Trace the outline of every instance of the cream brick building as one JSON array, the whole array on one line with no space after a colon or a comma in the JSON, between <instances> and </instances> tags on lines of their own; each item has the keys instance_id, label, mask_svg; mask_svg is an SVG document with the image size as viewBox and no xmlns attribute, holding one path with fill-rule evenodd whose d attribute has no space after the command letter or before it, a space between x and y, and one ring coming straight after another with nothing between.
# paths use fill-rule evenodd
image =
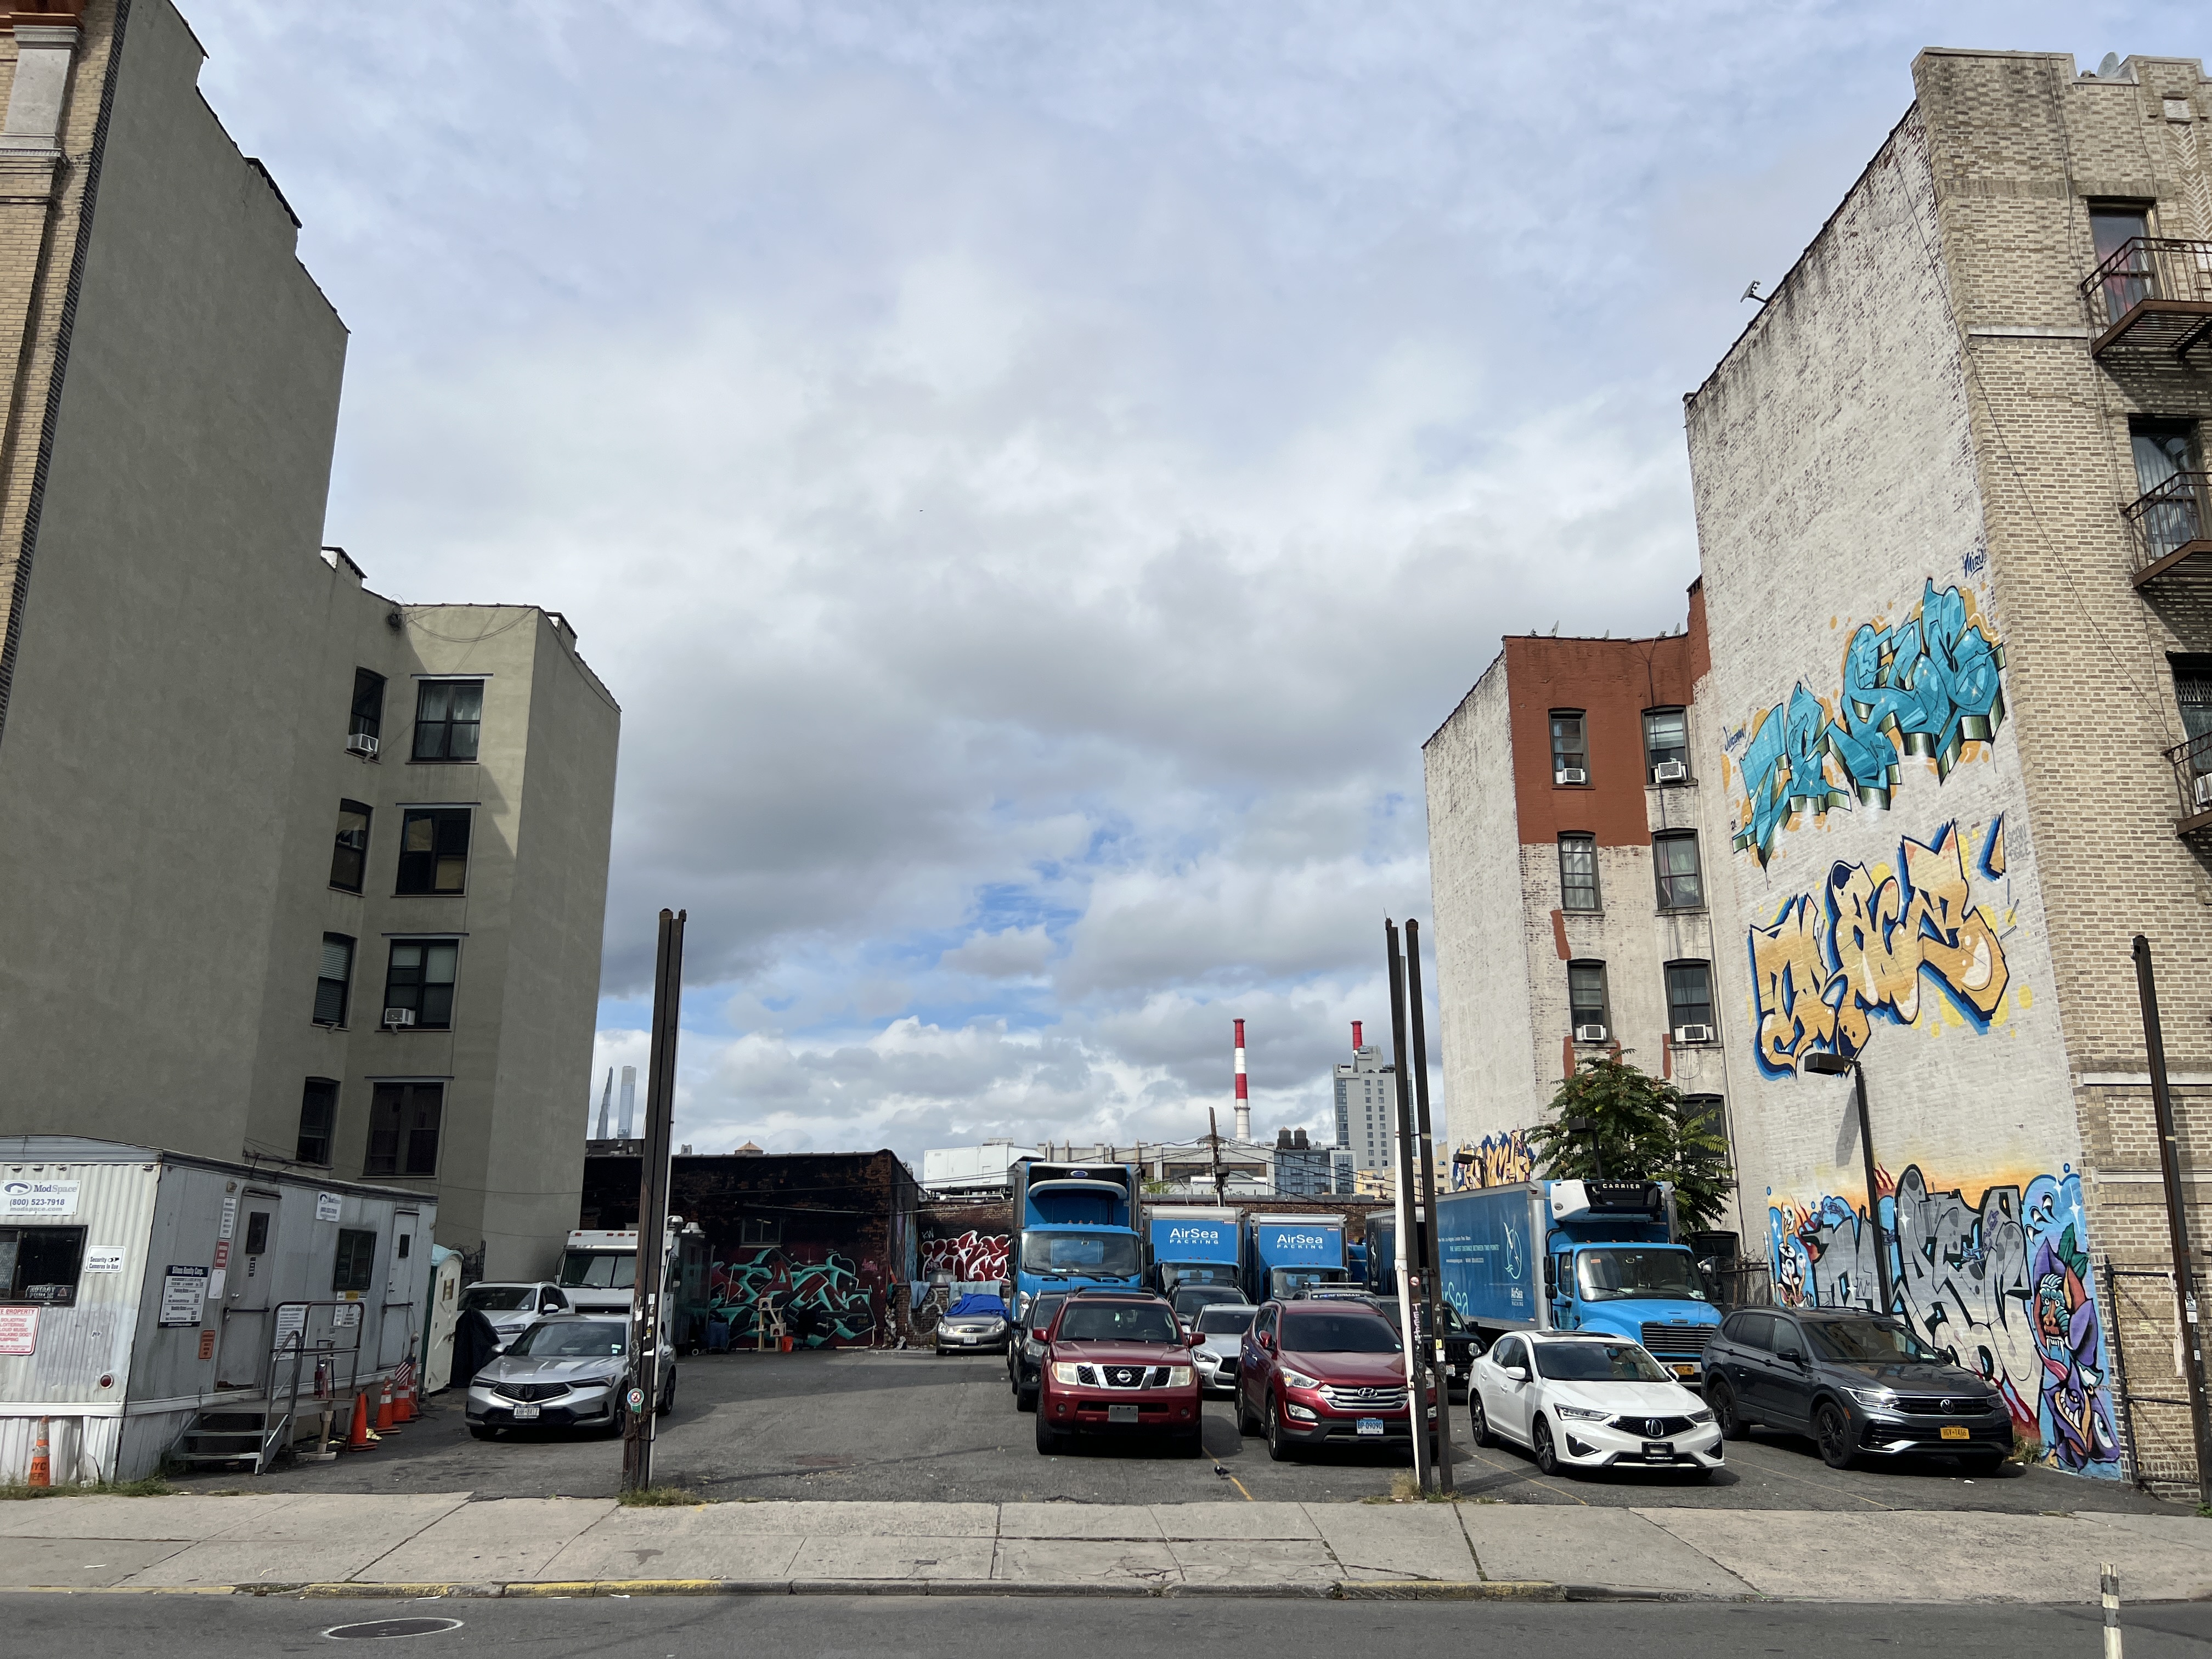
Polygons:
<instances>
[{"instance_id":1,"label":"cream brick building","mask_svg":"<svg viewBox=\"0 0 2212 1659\"><path fill-rule=\"evenodd\" d=\"M239 153L196 89L201 49L168 0L92 0L0 30L0 349L14 353L0 473L0 1133L69 1133L418 1187L438 1195L438 1237L495 1275L542 1273L577 1212L619 715L560 617L528 606L400 606L371 592L344 554L319 548L347 334L295 252L297 222L264 169Z\"/></svg>"},{"instance_id":2,"label":"cream brick building","mask_svg":"<svg viewBox=\"0 0 2212 1659\"><path fill-rule=\"evenodd\" d=\"M1781 1300L1871 1301L1875 1249L1846 1079L1806 1073L1813 1052L1858 1055L1867 1082L1898 1304L1928 1336L2006 1386L2017 1420L2061 1467L2091 1474L2193 1479L2190 1430L2176 1369L2176 1311L2130 937L2147 934L2156 954L2197 1273L2212 1239L2212 538L2203 447L2212 403L2212 94L2196 61L2135 58L2087 76L2063 55L1929 50L1914 62L1916 100L1813 243L1686 408L1711 662L1690 699L1730 1123L1751 1255L1765 1254ZM1489 857L1478 819L1440 810L1431 768L1441 938L1451 872ZM1510 1130L1526 1106L1453 1091L1457 1130ZM1452 1021L1470 981L1442 958L1447 1042L1490 1040Z\"/></svg>"}]
</instances>

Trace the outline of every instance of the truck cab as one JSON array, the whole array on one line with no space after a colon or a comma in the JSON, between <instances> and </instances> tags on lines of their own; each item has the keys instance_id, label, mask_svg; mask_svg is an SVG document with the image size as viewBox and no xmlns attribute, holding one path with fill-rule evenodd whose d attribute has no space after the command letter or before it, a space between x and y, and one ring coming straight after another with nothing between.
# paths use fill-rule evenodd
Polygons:
<instances>
[{"instance_id":1,"label":"truck cab","mask_svg":"<svg viewBox=\"0 0 2212 1659\"><path fill-rule=\"evenodd\" d=\"M1248 1299L1255 1304L1295 1298L1312 1288L1322 1286L1350 1287L1350 1275L1346 1264L1343 1218L1340 1216L1252 1215L1247 1218L1245 1274Z\"/></svg>"},{"instance_id":2,"label":"truck cab","mask_svg":"<svg viewBox=\"0 0 2212 1659\"><path fill-rule=\"evenodd\" d=\"M1553 1329L1601 1331L1636 1340L1677 1378L1694 1386L1720 1316L1707 1292L1691 1249L1673 1241L1671 1191L1662 1182L1557 1181L1545 1183L1544 1200L1549 1212L1543 1282Z\"/></svg>"},{"instance_id":3,"label":"truck cab","mask_svg":"<svg viewBox=\"0 0 2212 1659\"><path fill-rule=\"evenodd\" d=\"M577 1313L628 1315L632 1310L638 1250L637 1230L578 1229L569 1232L555 1280L567 1297L570 1309ZM671 1216L665 1261L672 1282L682 1218Z\"/></svg>"},{"instance_id":4,"label":"truck cab","mask_svg":"<svg viewBox=\"0 0 2212 1659\"><path fill-rule=\"evenodd\" d=\"M1136 1228L1139 1169L1133 1164L1074 1164L1024 1158L1012 1166L1013 1206L1018 1228L1012 1253L1012 1310L1018 1319L1040 1291L1066 1291L1086 1286L1136 1289L1143 1285L1143 1243Z\"/></svg>"}]
</instances>

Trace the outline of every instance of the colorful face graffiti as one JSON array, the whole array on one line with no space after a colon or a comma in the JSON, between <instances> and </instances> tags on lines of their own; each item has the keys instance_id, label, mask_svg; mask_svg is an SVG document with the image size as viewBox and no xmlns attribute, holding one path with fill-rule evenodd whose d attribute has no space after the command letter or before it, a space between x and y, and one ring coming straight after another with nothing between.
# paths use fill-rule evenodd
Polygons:
<instances>
[{"instance_id":1,"label":"colorful face graffiti","mask_svg":"<svg viewBox=\"0 0 2212 1659\"><path fill-rule=\"evenodd\" d=\"M1518 1130L1486 1136L1478 1142L1462 1146L1450 1161L1450 1189L1455 1191L1523 1182L1534 1178L1534 1161L1525 1140L1525 1131Z\"/></svg>"},{"instance_id":2,"label":"colorful face graffiti","mask_svg":"<svg viewBox=\"0 0 2212 1659\"><path fill-rule=\"evenodd\" d=\"M2102 1352L2101 1323L2093 1292L2079 1176L2070 1170L2035 1177L2025 1187L1990 1187L1970 1206L1960 1191L1931 1192L1916 1165L1880 1194L1882 1226L1891 1236L1893 1306L1933 1347L2001 1388L2022 1431L2036 1433L2051 1461L2072 1472L2117 1478L2122 1471ZM1769 1206L1770 1242L1777 1302L1784 1306L1873 1305L1878 1299L1872 1228L1847 1200L1826 1195L1808 1206L1778 1200Z\"/></svg>"},{"instance_id":3,"label":"colorful face graffiti","mask_svg":"<svg viewBox=\"0 0 2212 1659\"><path fill-rule=\"evenodd\" d=\"M2001 678L2005 648L1958 586L1936 592L1930 580L1910 617L1896 628L1857 627L1845 650L1838 692L1826 701L1797 684L1788 699L1755 719L1741 764L1742 789L1733 846L1768 863L1780 832L1807 810L1817 817L1857 803L1887 811L1900 782L1902 754L1931 761L1939 783L1948 777L1969 743L1993 740L2005 717Z\"/></svg>"},{"instance_id":4,"label":"colorful face graffiti","mask_svg":"<svg viewBox=\"0 0 2212 1659\"><path fill-rule=\"evenodd\" d=\"M953 1237L925 1240L921 1246L921 1273L925 1279L937 1271L949 1271L957 1283L994 1283L1009 1279L1009 1237L1004 1234L985 1234L971 1230Z\"/></svg>"},{"instance_id":5,"label":"colorful face graffiti","mask_svg":"<svg viewBox=\"0 0 2212 1659\"><path fill-rule=\"evenodd\" d=\"M1956 823L1945 824L1930 844L1903 837L1896 869L1838 862L1829 870L1820 908L1805 893L1784 902L1772 925L1747 930L1754 1000L1755 1056L1763 1075L1776 1079L1793 1074L1805 1053L1820 1049L1851 1056L1864 1048L1876 1015L1894 1024L1912 1025L1922 1018L1921 987L1923 975L1977 1030L1986 1030L2003 1002L2010 975L1992 908L1975 903L1964 858L1965 837ZM1990 825L1978 868L1992 880L2003 875L2003 820Z\"/></svg>"}]
</instances>

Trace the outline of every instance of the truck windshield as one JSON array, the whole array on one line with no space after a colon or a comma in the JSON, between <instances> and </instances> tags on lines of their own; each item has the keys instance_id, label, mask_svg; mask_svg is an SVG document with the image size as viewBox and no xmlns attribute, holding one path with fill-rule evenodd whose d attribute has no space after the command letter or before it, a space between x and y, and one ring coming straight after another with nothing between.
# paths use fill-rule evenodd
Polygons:
<instances>
[{"instance_id":1,"label":"truck windshield","mask_svg":"<svg viewBox=\"0 0 2212 1659\"><path fill-rule=\"evenodd\" d=\"M562 1287L626 1289L634 1286L635 1252L568 1250L563 1255L557 1281Z\"/></svg>"},{"instance_id":2,"label":"truck windshield","mask_svg":"<svg viewBox=\"0 0 2212 1659\"><path fill-rule=\"evenodd\" d=\"M1124 1234L1030 1231L1022 1235L1021 1264L1024 1272L1043 1277L1133 1278L1139 1271L1138 1243L1134 1237Z\"/></svg>"},{"instance_id":3,"label":"truck windshield","mask_svg":"<svg viewBox=\"0 0 2212 1659\"><path fill-rule=\"evenodd\" d=\"M1292 1297L1308 1287L1326 1285L1342 1285L1347 1283L1347 1276L1342 1269L1321 1267L1281 1268L1270 1270L1270 1282L1273 1293L1278 1298Z\"/></svg>"},{"instance_id":4,"label":"truck windshield","mask_svg":"<svg viewBox=\"0 0 2212 1659\"><path fill-rule=\"evenodd\" d=\"M1590 1301L1637 1298L1662 1298L1702 1302L1709 1300L1687 1252L1678 1249L1619 1247L1583 1249L1577 1258L1577 1277L1582 1298Z\"/></svg>"}]
</instances>

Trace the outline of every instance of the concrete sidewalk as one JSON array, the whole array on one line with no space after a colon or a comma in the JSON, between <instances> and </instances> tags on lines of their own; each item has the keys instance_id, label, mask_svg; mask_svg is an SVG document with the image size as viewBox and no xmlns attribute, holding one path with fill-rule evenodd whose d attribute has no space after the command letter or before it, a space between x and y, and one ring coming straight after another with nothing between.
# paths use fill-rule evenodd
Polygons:
<instances>
[{"instance_id":1,"label":"concrete sidewalk","mask_svg":"<svg viewBox=\"0 0 2212 1659\"><path fill-rule=\"evenodd\" d=\"M1154 1505L786 1502L623 1510L610 1500L553 1498L477 1500L458 1492L402 1496L355 1494L58 1498L0 1504L0 1588L385 1595L799 1593L1176 1595L2070 1602L2094 1601L2100 1562L2118 1562L2128 1601L2212 1599L2212 1520L2118 1514L1888 1513L1534 1508L1507 1505L1218 1503Z\"/></svg>"}]
</instances>

